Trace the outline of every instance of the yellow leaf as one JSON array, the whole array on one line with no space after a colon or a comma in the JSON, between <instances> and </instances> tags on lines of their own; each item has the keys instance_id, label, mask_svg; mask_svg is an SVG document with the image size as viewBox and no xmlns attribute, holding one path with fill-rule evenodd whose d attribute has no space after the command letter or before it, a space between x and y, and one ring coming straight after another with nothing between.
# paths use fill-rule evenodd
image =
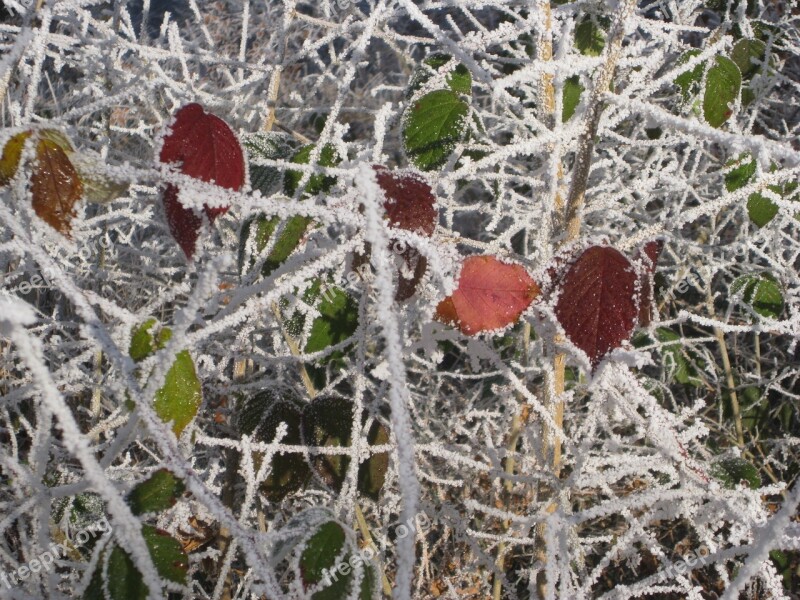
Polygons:
<instances>
[{"instance_id":1,"label":"yellow leaf","mask_svg":"<svg viewBox=\"0 0 800 600\"><path fill-rule=\"evenodd\" d=\"M10 138L4 147L2 155L0 158L0 186L7 185L13 178L16 173L20 160L25 141L30 137L32 132L29 130L17 134Z\"/></svg>"}]
</instances>

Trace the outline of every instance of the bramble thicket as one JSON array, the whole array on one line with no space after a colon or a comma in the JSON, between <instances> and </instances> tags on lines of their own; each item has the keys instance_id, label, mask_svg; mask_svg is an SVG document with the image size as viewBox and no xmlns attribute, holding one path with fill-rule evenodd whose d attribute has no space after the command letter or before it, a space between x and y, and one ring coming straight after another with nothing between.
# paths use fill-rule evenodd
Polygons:
<instances>
[{"instance_id":1,"label":"bramble thicket","mask_svg":"<svg viewBox=\"0 0 800 600\"><path fill-rule=\"evenodd\" d=\"M313 599L798 598L800 577L800 4L783 0L2 0L0 15L0 599Z\"/></svg>"}]
</instances>

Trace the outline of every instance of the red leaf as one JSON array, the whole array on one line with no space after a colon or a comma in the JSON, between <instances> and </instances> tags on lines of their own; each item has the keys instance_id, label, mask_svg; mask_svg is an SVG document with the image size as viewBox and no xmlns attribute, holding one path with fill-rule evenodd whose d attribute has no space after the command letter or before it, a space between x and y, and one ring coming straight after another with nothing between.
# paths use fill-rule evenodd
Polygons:
<instances>
[{"instance_id":1,"label":"red leaf","mask_svg":"<svg viewBox=\"0 0 800 600\"><path fill-rule=\"evenodd\" d=\"M435 206L435 199L431 187L418 175L411 173L394 173L379 165L374 165L377 182L384 192L386 198L384 206L390 224L394 227L425 234L432 235L436 225L438 216Z\"/></svg>"},{"instance_id":2,"label":"red leaf","mask_svg":"<svg viewBox=\"0 0 800 600\"><path fill-rule=\"evenodd\" d=\"M179 109L171 126L169 134L164 137L159 158L162 163L180 163L181 172L202 181L214 183L220 187L239 191L245 180L245 164L242 149L234 133L222 119L205 111L199 104L191 103ZM190 259L202 220L195 212L180 205L177 196L177 189L172 192L169 185L163 199L168 214L168 223L172 233ZM228 210L229 206L213 207L204 204L204 211L211 222ZM180 206L167 206L173 202Z\"/></svg>"},{"instance_id":3,"label":"red leaf","mask_svg":"<svg viewBox=\"0 0 800 600\"><path fill-rule=\"evenodd\" d=\"M480 332L500 329L516 321L541 291L538 285L522 266L504 263L491 256L470 256L464 260L456 291L440 303L435 316L442 321L457 325L462 332L468 335L473 335Z\"/></svg>"},{"instance_id":4,"label":"red leaf","mask_svg":"<svg viewBox=\"0 0 800 600\"><path fill-rule=\"evenodd\" d=\"M403 302L413 296L419 283L424 276L427 269L427 259L413 248L408 248L401 256L412 276L408 278L404 277L403 268L398 271L398 282L395 296L395 300L399 302Z\"/></svg>"},{"instance_id":5,"label":"red leaf","mask_svg":"<svg viewBox=\"0 0 800 600\"><path fill-rule=\"evenodd\" d=\"M435 206L435 197L431 188L420 176L411 172L393 172L381 165L373 165L377 182L384 193L384 207L387 218L392 227L411 231L420 235L432 236L438 220L438 213ZM398 283L395 296L395 301L402 302L413 296L427 269L427 260L418 250L391 238L389 246L391 252L401 258L404 264L398 270ZM371 250L367 247L366 256L360 255L355 259L358 265L365 263ZM404 271L408 273L409 277L404 276Z\"/></svg>"},{"instance_id":6,"label":"red leaf","mask_svg":"<svg viewBox=\"0 0 800 600\"><path fill-rule=\"evenodd\" d=\"M607 246L592 246L584 251L568 269L560 282L558 299L555 308L556 315L570 341L587 354L594 368L610 352L621 345L632 333L638 313L638 306L636 289L637 275L633 265L625 256L615 249Z\"/></svg>"},{"instance_id":7,"label":"red leaf","mask_svg":"<svg viewBox=\"0 0 800 600\"><path fill-rule=\"evenodd\" d=\"M170 184L166 189L163 195L163 202L169 229L189 260L193 257L202 222L201 216L194 211L183 206L178 199L178 188Z\"/></svg>"},{"instance_id":8,"label":"red leaf","mask_svg":"<svg viewBox=\"0 0 800 600\"><path fill-rule=\"evenodd\" d=\"M654 286L653 277L658 259L663 248L663 240L655 240L645 244L638 254L635 260L640 264L639 273L641 296L638 319L640 326L647 327L650 323L652 319L652 308L654 297Z\"/></svg>"}]
</instances>

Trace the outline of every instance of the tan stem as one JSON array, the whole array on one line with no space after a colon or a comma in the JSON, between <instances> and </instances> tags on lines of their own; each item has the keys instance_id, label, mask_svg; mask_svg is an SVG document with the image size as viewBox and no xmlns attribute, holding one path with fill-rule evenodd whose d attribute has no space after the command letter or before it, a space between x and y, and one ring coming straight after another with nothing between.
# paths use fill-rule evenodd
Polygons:
<instances>
[{"instance_id":1,"label":"tan stem","mask_svg":"<svg viewBox=\"0 0 800 600\"><path fill-rule=\"evenodd\" d=\"M726 377L726 381L729 391L737 440L737 443L740 448L744 446L744 442L743 429L738 395L735 388L735 381L724 334L718 327L714 327L714 333L718 343L721 352L724 372Z\"/></svg>"},{"instance_id":2,"label":"tan stem","mask_svg":"<svg viewBox=\"0 0 800 600\"><path fill-rule=\"evenodd\" d=\"M356 502L355 510L355 514L358 526L361 532L366 544L373 552L376 557L379 556L378 550L372 538L370 530L362 511L361 507ZM392 588L390 583L385 574L382 564L379 563L379 568L381 572L382 589L385 596L392 599Z\"/></svg>"}]
</instances>

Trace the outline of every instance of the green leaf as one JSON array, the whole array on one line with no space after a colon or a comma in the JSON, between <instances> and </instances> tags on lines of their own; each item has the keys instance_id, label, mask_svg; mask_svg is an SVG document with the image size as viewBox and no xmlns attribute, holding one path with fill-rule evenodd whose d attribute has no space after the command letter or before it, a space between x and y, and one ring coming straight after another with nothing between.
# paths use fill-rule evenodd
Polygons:
<instances>
[{"instance_id":1,"label":"green leaf","mask_svg":"<svg viewBox=\"0 0 800 600\"><path fill-rule=\"evenodd\" d=\"M163 348L171 337L171 330L168 328L160 328L156 337L153 336L152 329L157 323L156 318L150 318L143 324L133 330L129 352L129 354L135 362L140 362L158 350Z\"/></svg>"},{"instance_id":2,"label":"green leaf","mask_svg":"<svg viewBox=\"0 0 800 600\"><path fill-rule=\"evenodd\" d=\"M163 386L156 394L154 407L157 414L165 423L173 422L173 431L177 437L196 415L202 401L202 392L201 385L196 373L194 363L188 350L183 350L176 355L175 361L168 372Z\"/></svg>"},{"instance_id":3,"label":"green leaf","mask_svg":"<svg viewBox=\"0 0 800 600\"><path fill-rule=\"evenodd\" d=\"M766 275L761 277L748 275L738 277L731 285L730 290L731 297L741 295L742 302L750 307L760 316L774 319L778 319L783 311L784 301L779 284L771 277Z\"/></svg>"},{"instance_id":4,"label":"green leaf","mask_svg":"<svg viewBox=\"0 0 800 600\"><path fill-rule=\"evenodd\" d=\"M759 228L764 226L772 220L779 212L779 208L774 202L758 193L754 193L748 197L747 206L748 215L751 221L756 224Z\"/></svg>"},{"instance_id":5,"label":"green leaf","mask_svg":"<svg viewBox=\"0 0 800 600\"><path fill-rule=\"evenodd\" d=\"M306 588L317 585L324 586L311 596L312 600L345 600L350 597L351 589L355 582L355 571L350 569L352 565L350 549L343 526L334 521L328 521L318 526L316 531L307 542L300 556L299 563L301 578ZM363 576L359 589L358 600L372 600L376 595L378 578L374 566L358 557L363 569ZM348 565L347 571L340 568Z\"/></svg>"},{"instance_id":6,"label":"green leaf","mask_svg":"<svg viewBox=\"0 0 800 600\"><path fill-rule=\"evenodd\" d=\"M684 101L687 102L699 92L705 63L700 61L691 71L687 71L676 77L675 82L680 89ZM678 59L676 66L681 66L685 64L692 58L700 54L700 50L689 50Z\"/></svg>"},{"instance_id":7,"label":"green leaf","mask_svg":"<svg viewBox=\"0 0 800 600\"><path fill-rule=\"evenodd\" d=\"M165 531L144 524L142 532L156 568L160 576L176 583L185 584L188 568L188 556L183 552L180 542Z\"/></svg>"},{"instance_id":8,"label":"green leaf","mask_svg":"<svg viewBox=\"0 0 800 600\"><path fill-rule=\"evenodd\" d=\"M346 537L344 529L334 521L328 521L320 526L308 541L300 557L300 567L303 581L307 588L323 581L327 571L346 558L342 554L345 547Z\"/></svg>"},{"instance_id":9,"label":"green leaf","mask_svg":"<svg viewBox=\"0 0 800 600\"><path fill-rule=\"evenodd\" d=\"M656 330L656 336L658 340L662 345L662 349L665 366L675 382L685 385L702 386L702 381L697 377L697 372L686 353L681 341L681 336L670 329L661 327Z\"/></svg>"},{"instance_id":10,"label":"green leaf","mask_svg":"<svg viewBox=\"0 0 800 600\"><path fill-rule=\"evenodd\" d=\"M100 558L84 596L84 600L147 600L148 589L128 553L119 546L114 545L108 558L107 571L103 573L104 555ZM179 584L186 584L188 568L188 557L177 540L164 531L145 524L142 529L142 533L154 564L159 575L163 578ZM104 582L109 592L107 597L103 590Z\"/></svg>"},{"instance_id":11,"label":"green leaf","mask_svg":"<svg viewBox=\"0 0 800 600\"><path fill-rule=\"evenodd\" d=\"M320 174L315 174L310 176L303 191L305 196L312 196L322 193L327 193L335 184L337 180L335 176ZM320 167L333 167L341 163L341 158L332 144L326 144L321 151L316 164ZM284 192L290 197L295 195L304 172L293 170L287 170L284 179ZM299 149L290 161L297 164L308 164L315 146L314 144L309 144Z\"/></svg>"},{"instance_id":12,"label":"green leaf","mask_svg":"<svg viewBox=\"0 0 800 600\"><path fill-rule=\"evenodd\" d=\"M293 216L288 219L283 226L275 243L269 255L264 264L262 271L263 276L267 276L280 266L298 247L312 221L311 217L301 216Z\"/></svg>"},{"instance_id":13,"label":"green leaf","mask_svg":"<svg viewBox=\"0 0 800 600\"><path fill-rule=\"evenodd\" d=\"M562 102L562 122L568 121L574 114L579 104L581 95L584 90L578 75L574 75L565 80L563 89Z\"/></svg>"},{"instance_id":14,"label":"green leaf","mask_svg":"<svg viewBox=\"0 0 800 600\"><path fill-rule=\"evenodd\" d=\"M374 565L364 562L364 576L362 580L361 585L359 600L373 600L378 594L378 586L379 576Z\"/></svg>"},{"instance_id":15,"label":"green leaf","mask_svg":"<svg viewBox=\"0 0 800 600\"><path fill-rule=\"evenodd\" d=\"M757 165L755 159L748 154L743 154L737 159L728 162L726 166L727 171L724 177L726 190L730 192L736 191L750 183L756 172Z\"/></svg>"},{"instance_id":16,"label":"green leaf","mask_svg":"<svg viewBox=\"0 0 800 600\"><path fill-rule=\"evenodd\" d=\"M161 469L153 474L150 478L135 487L128 496L127 501L134 515L140 515L146 513L163 511L173 506L185 489L183 483L169 471L165 469Z\"/></svg>"},{"instance_id":17,"label":"green leaf","mask_svg":"<svg viewBox=\"0 0 800 600\"><path fill-rule=\"evenodd\" d=\"M284 423L287 430L285 436L281 438L281 443L288 445L302 445L300 399L290 390L285 390L280 393L274 390L266 390L241 402L238 424L240 434L251 434L256 442L274 443L279 426ZM271 468L268 476L261 485L262 492L272 501L280 501L289 494L303 488L311 474L310 467L301 453L277 453L273 455ZM259 452L255 461L257 469L262 459Z\"/></svg>"},{"instance_id":18,"label":"green leaf","mask_svg":"<svg viewBox=\"0 0 800 600\"><path fill-rule=\"evenodd\" d=\"M358 481L358 490L365 495L377 501L385 480L386 473L388 469L389 459L389 452L380 452L372 455L359 466ZM367 438L370 445L384 445L389 444L389 432L387 428L376 420L371 427Z\"/></svg>"},{"instance_id":19,"label":"green leaf","mask_svg":"<svg viewBox=\"0 0 800 600\"><path fill-rule=\"evenodd\" d=\"M454 65L445 71L442 68L453 60L451 55L438 53L430 56L414 71L410 80L407 92L407 97L411 97L433 78L437 80L442 77L445 85L454 92L467 95L471 95L472 81L471 74L465 65L454 61Z\"/></svg>"},{"instance_id":20,"label":"green leaf","mask_svg":"<svg viewBox=\"0 0 800 600\"><path fill-rule=\"evenodd\" d=\"M189 351L185 350L178 353L172 366L167 373L164 385L157 391L154 406L156 413L164 422L173 422L173 430L177 437L196 414L202 400L202 389ZM135 362L140 362L158 350L164 348L171 336L171 329L162 327L154 338L153 329L157 323L156 318L151 318L133 331L129 353Z\"/></svg>"},{"instance_id":21,"label":"green leaf","mask_svg":"<svg viewBox=\"0 0 800 600\"><path fill-rule=\"evenodd\" d=\"M356 331L358 324L358 304L352 297L337 287L327 286L324 290L320 290L320 280L316 280L315 284L320 301L316 307L320 314L313 322L305 348L306 353L318 352L330 346L338 344L351 337Z\"/></svg>"},{"instance_id":22,"label":"green leaf","mask_svg":"<svg viewBox=\"0 0 800 600\"><path fill-rule=\"evenodd\" d=\"M745 484L751 489L757 489L761 487L761 480L757 469L749 462L739 457L725 457L713 463L709 471L712 476L718 479L722 482L723 486L729 489L734 489L741 483Z\"/></svg>"},{"instance_id":23,"label":"green leaf","mask_svg":"<svg viewBox=\"0 0 800 600\"><path fill-rule=\"evenodd\" d=\"M238 268L240 275L244 275L254 266L257 257L263 250L266 246L275 229L280 221L279 217L269 217L263 214L259 214L249 218L243 223L239 241L238 258Z\"/></svg>"},{"instance_id":24,"label":"green leaf","mask_svg":"<svg viewBox=\"0 0 800 600\"><path fill-rule=\"evenodd\" d=\"M763 41L756 39L741 39L735 43L730 53L731 60L736 64L740 71L743 78L748 79L756 73L760 65L764 61L766 53L766 45Z\"/></svg>"},{"instance_id":25,"label":"green leaf","mask_svg":"<svg viewBox=\"0 0 800 600\"><path fill-rule=\"evenodd\" d=\"M278 230L278 237L263 264L261 272L262 276L267 277L281 265L297 249L313 219L303 216L293 216L286 220L283 225L279 228L280 220L278 217L268 217L264 215L259 215L245 222L240 238L239 253L239 268L241 274L246 264L248 271L256 262L256 256L262 252L267 245L271 236ZM248 254L248 243L251 238L255 252L253 255Z\"/></svg>"},{"instance_id":26,"label":"green leaf","mask_svg":"<svg viewBox=\"0 0 800 600\"><path fill-rule=\"evenodd\" d=\"M402 132L404 150L409 160L420 169L427 171L438 169L446 163L456 144L463 139L467 131L469 106L457 93L450 90L436 90L426 94L410 106L405 116Z\"/></svg>"},{"instance_id":27,"label":"green leaf","mask_svg":"<svg viewBox=\"0 0 800 600\"><path fill-rule=\"evenodd\" d=\"M589 56L600 56L605 45L605 38L601 29L590 17L586 17L575 29L575 46L581 54Z\"/></svg>"},{"instance_id":28,"label":"green leaf","mask_svg":"<svg viewBox=\"0 0 800 600\"><path fill-rule=\"evenodd\" d=\"M303 411L302 424L303 439L305 444L315 446L350 447L354 406L352 401L338 397L328 396L315 398ZM377 498L384 481L388 463L388 454L378 452L359 465L358 484L359 491L373 499ZM320 454L313 458L314 467L323 482L339 492L347 475L350 457L344 454ZM382 445L388 442L389 433L377 420L370 428L366 439L370 445Z\"/></svg>"},{"instance_id":29,"label":"green leaf","mask_svg":"<svg viewBox=\"0 0 800 600\"><path fill-rule=\"evenodd\" d=\"M659 350L662 356L665 370L671 379L679 384L700 387L704 384L698 376L698 371L695 365L696 356L687 349L681 342L681 335L669 328L656 328L655 336L659 343ZM639 348L650 345L654 345L654 341L647 335L642 333L633 339L634 347Z\"/></svg>"},{"instance_id":30,"label":"green leaf","mask_svg":"<svg viewBox=\"0 0 800 600\"><path fill-rule=\"evenodd\" d=\"M289 159L295 151L296 145L292 137L285 134L273 132L259 132L248 136L243 140L243 145L247 152L250 181L253 188L259 190L264 197L268 197L279 191L281 183L281 170L277 167L256 165L254 159L272 160Z\"/></svg>"},{"instance_id":31,"label":"green leaf","mask_svg":"<svg viewBox=\"0 0 800 600\"><path fill-rule=\"evenodd\" d=\"M739 69L734 62L723 56L716 56L714 65L708 71L706 78L706 84L703 101L703 114L709 125L716 128L720 127L732 114L732 104L738 99L742 78Z\"/></svg>"},{"instance_id":32,"label":"green leaf","mask_svg":"<svg viewBox=\"0 0 800 600\"><path fill-rule=\"evenodd\" d=\"M738 159L727 162L726 168L730 169L725 175L725 185L727 190L732 192L752 182L757 169L756 161L750 154L743 154ZM748 215L751 221L759 227L763 227L773 219L779 212L778 206L770 199L757 192L748 197L747 205ZM784 196L793 192L796 186L791 185L783 186L768 186L769 190L776 194ZM777 165L772 164L771 173L777 169Z\"/></svg>"}]
</instances>

